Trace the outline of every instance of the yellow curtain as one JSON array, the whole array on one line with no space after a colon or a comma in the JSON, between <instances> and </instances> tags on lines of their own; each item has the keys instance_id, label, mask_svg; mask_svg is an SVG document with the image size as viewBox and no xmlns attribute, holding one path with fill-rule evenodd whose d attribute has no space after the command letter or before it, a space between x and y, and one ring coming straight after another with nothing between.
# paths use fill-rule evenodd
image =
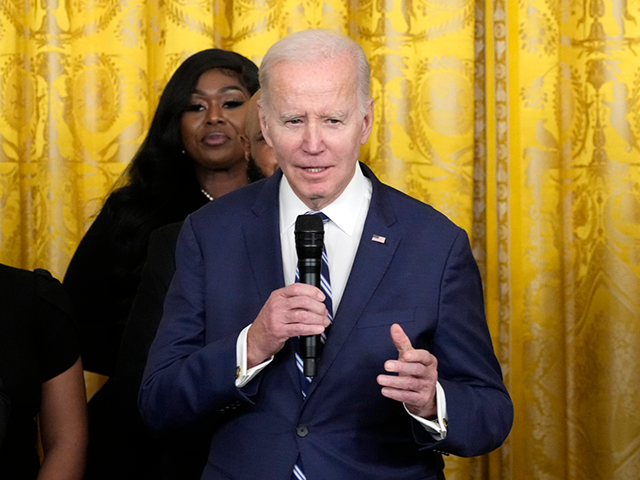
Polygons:
<instances>
[{"instance_id":1,"label":"yellow curtain","mask_svg":"<svg viewBox=\"0 0 640 480\"><path fill-rule=\"evenodd\" d=\"M515 407L515 426L505 445L491 455L470 460L447 458L448 479L640 479L640 56L640 2L624 0L395 0L195 0L60 0L0 0L0 262L24 268L45 267L61 278L76 247L105 197L141 142L164 84L180 62L193 52L214 46L234 50L259 63L270 44L291 32L307 28L325 28L348 34L362 45L371 60L376 123L362 157L383 180L439 209L468 231L485 282L488 321Z\"/></svg>"}]
</instances>

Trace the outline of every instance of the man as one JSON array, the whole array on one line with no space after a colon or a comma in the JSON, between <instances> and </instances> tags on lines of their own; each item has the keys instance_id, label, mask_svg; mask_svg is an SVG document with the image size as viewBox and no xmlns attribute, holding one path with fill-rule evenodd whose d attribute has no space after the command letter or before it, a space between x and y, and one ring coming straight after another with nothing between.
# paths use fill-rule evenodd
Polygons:
<instances>
[{"instance_id":1,"label":"man","mask_svg":"<svg viewBox=\"0 0 640 480\"><path fill-rule=\"evenodd\" d=\"M349 39L319 31L305 31L283 39L268 50L261 67L261 125L266 140L274 149L281 170L267 180L228 195L187 218L178 240L176 274L169 290L163 319L151 350L138 402L145 422L154 431L170 431L206 422L214 433L204 479L443 479L442 451L464 456L484 454L501 445L512 424L512 406L493 352L483 310L481 283L465 232L431 208L379 182L367 167L358 163L359 147L367 140L372 126L373 102L369 96L369 67L361 48ZM312 286L294 282L296 263L293 233L297 215L319 210L329 218L324 230L331 288L324 292ZM317 373L310 383L299 373L295 360L298 336L323 334L328 334ZM330 309L322 301L331 298Z\"/></svg>"},{"instance_id":2,"label":"man","mask_svg":"<svg viewBox=\"0 0 640 480\"><path fill-rule=\"evenodd\" d=\"M261 130L257 103L260 98L260 91L258 90L251 98L247 105L247 116L245 124L245 131L241 139L244 148L249 170L253 175L262 178L268 177L272 175L278 167L277 162L273 148L267 144Z\"/></svg>"}]
</instances>

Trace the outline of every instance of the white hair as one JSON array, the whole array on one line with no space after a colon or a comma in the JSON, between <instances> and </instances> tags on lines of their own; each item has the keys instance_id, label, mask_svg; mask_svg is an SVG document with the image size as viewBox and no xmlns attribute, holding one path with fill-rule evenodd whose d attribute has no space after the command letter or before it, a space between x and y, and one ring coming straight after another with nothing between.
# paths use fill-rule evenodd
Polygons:
<instances>
[{"instance_id":1,"label":"white hair","mask_svg":"<svg viewBox=\"0 0 640 480\"><path fill-rule=\"evenodd\" d=\"M312 29L295 33L280 40L270 47L263 59L260 67L259 76L261 88L261 102L267 111L270 100L270 76L272 68L277 64L283 62L288 62L306 65L339 57L345 55L349 55L353 61L357 77L357 84L358 106L362 114L366 114L370 92L370 67L365 54L361 46L348 37L330 32L326 30Z\"/></svg>"}]
</instances>

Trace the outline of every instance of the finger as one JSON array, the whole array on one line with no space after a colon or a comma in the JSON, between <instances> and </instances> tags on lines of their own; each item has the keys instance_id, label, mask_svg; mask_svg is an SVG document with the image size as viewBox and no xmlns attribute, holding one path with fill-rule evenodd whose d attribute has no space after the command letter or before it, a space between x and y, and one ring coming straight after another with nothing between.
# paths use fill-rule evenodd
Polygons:
<instances>
[{"instance_id":1,"label":"finger","mask_svg":"<svg viewBox=\"0 0 640 480\"><path fill-rule=\"evenodd\" d=\"M323 303L325 297L324 293L318 288L312 285L300 283L293 283L279 290L280 294L285 297L306 296L313 298Z\"/></svg>"},{"instance_id":2,"label":"finger","mask_svg":"<svg viewBox=\"0 0 640 480\"><path fill-rule=\"evenodd\" d=\"M390 398L412 404L417 404L423 402L427 402L435 393L435 383L417 379L412 377L401 377L385 375L378 375L377 382L382 388L381 390L384 395Z\"/></svg>"},{"instance_id":3,"label":"finger","mask_svg":"<svg viewBox=\"0 0 640 480\"><path fill-rule=\"evenodd\" d=\"M390 331L393 343L397 349L399 354L399 358L402 358L404 354L408 352L413 350L413 348L410 340L400 325L396 323L392 325Z\"/></svg>"},{"instance_id":4,"label":"finger","mask_svg":"<svg viewBox=\"0 0 640 480\"><path fill-rule=\"evenodd\" d=\"M265 312L269 312L269 316L281 317L288 314L291 310L306 310L320 315L327 316L326 306L321 299L323 295L321 291L312 286L308 285L301 289L289 289L291 286L274 291L270 296L263 309ZM318 297L315 292L320 292Z\"/></svg>"},{"instance_id":5,"label":"finger","mask_svg":"<svg viewBox=\"0 0 640 480\"><path fill-rule=\"evenodd\" d=\"M281 320L284 325L295 325L299 324L304 325L319 325L324 328L330 324L327 314L326 307L319 312L314 312L307 310L292 310L285 312Z\"/></svg>"},{"instance_id":6,"label":"finger","mask_svg":"<svg viewBox=\"0 0 640 480\"><path fill-rule=\"evenodd\" d=\"M426 378L433 376L436 371L435 369L431 369L421 362L404 362L400 360L396 361L394 360L390 360L384 363L385 371L403 376L408 376Z\"/></svg>"},{"instance_id":7,"label":"finger","mask_svg":"<svg viewBox=\"0 0 640 480\"><path fill-rule=\"evenodd\" d=\"M310 298L306 296L294 296L286 299L281 306L282 310L285 315L292 315L292 321L297 321L296 315L303 317L305 313L313 314L327 318L328 312L325 304L322 302L314 298Z\"/></svg>"},{"instance_id":8,"label":"finger","mask_svg":"<svg viewBox=\"0 0 640 480\"><path fill-rule=\"evenodd\" d=\"M404 365L413 365L413 364L428 368L437 369L437 361L436 357L426 350L422 349L414 349L400 356L397 360L388 360L385 364L385 369L390 372L403 373Z\"/></svg>"},{"instance_id":9,"label":"finger","mask_svg":"<svg viewBox=\"0 0 640 480\"><path fill-rule=\"evenodd\" d=\"M403 390L415 392L419 392L429 388L433 382L429 382L428 380L411 376L404 376L386 375L382 374L377 376L377 382L380 386L387 387L399 390Z\"/></svg>"},{"instance_id":10,"label":"finger","mask_svg":"<svg viewBox=\"0 0 640 480\"><path fill-rule=\"evenodd\" d=\"M428 397L423 394L415 392L411 392L384 387L380 390L382 395L390 399L403 403L409 412L425 419L435 420L437 417L437 408L435 395Z\"/></svg>"},{"instance_id":11,"label":"finger","mask_svg":"<svg viewBox=\"0 0 640 480\"><path fill-rule=\"evenodd\" d=\"M301 336L321 335L325 331L325 327L323 325L309 324L300 324L289 324L283 328L283 332L287 338L291 338Z\"/></svg>"}]
</instances>

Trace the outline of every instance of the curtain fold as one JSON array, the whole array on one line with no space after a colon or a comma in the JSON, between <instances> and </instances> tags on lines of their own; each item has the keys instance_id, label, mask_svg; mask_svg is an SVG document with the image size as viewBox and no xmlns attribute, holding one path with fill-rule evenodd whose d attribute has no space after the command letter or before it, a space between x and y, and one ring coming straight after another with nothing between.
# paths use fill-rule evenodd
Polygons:
<instances>
[{"instance_id":1,"label":"curtain fold","mask_svg":"<svg viewBox=\"0 0 640 480\"><path fill-rule=\"evenodd\" d=\"M515 407L515 425L503 447L488 456L471 459L446 458L447 479L640 479L640 172L640 2L617 0L395 0L144 0L42 1L0 0L0 262L24 268L45 267L61 279L76 247L105 198L143 140L162 89L179 64L191 53L214 46L236 51L259 63L269 46L287 34L307 28L325 28L349 35L362 45L371 63L375 121L370 141L362 148L362 157L384 181L438 208L469 233L485 286L487 317L494 343Z\"/></svg>"}]
</instances>

